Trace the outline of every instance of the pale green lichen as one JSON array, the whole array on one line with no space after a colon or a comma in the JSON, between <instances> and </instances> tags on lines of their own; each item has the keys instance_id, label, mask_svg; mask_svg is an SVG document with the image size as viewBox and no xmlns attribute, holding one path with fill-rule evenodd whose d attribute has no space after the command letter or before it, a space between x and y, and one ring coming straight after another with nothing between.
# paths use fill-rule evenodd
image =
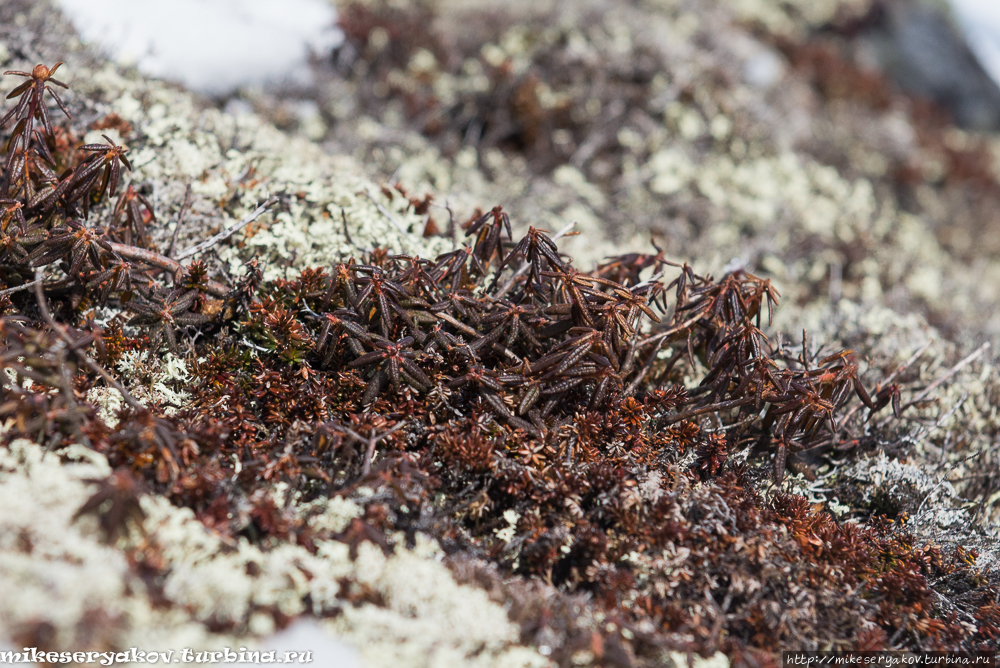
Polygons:
<instances>
[{"instance_id":1,"label":"pale green lichen","mask_svg":"<svg viewBox=\"0 0 1000 668\"><path fill-rule=\"evenodd\" d=\"M308 519L309 526L315 531L339 533L345 530L353 518L362 516L363 510L359 505L341 496L336 496L329 499L318 499L312 503L300 505L300 513Z\"/></svg>"},{"instance_id":2,"label":"pale green lichen","mask_svg":"<svg viewBox=\"0 0 1000 668\"><path fill-rule=\"evenodd\" d=\"M434 248L445 249L442 243L422 238L424 218L413 213L405 199L397 197L390 201L380 193L380 184L365 177L363 169L346 156L329 156L308 139L289 137L252 115L231 116L221 111L198 109L192 98L156 82L124 78L110 65L94 73L75 72L71 83L78 94L108 99L107 108L142 130L140 139L130 144L134 181L153 185L160 213L180 208L186 182L190 183L193 196L186 228L179 236L182 247L209 232L230 226L272 194L283 194L282 204L236 238L237 245L226 245L218 249L228 269L240 274L243 260L256 253L264 260L267 278L283 277L286 266L301 267L323 265L377 246L397 252L432 254ZM157 231L165 238L173 232L170 228Z\"/></svg>"},{"instance_id":3,"label":"pale green lichen","mask_svg":"<svg viewBox=\"0 0 1000 668\"><path fill-rule=\"evenodd\" d=\"M504 609L491 602L484 591L456 584L447 570L435 560L442 555L435 544L419 536L414 550L386 559L375 545L366 542L360 546L358 562L366 565L356 572L356 583L373 588L386 602L385 608L373 606L348 607L329 625L343 639L357 647L366 665L372 668L389 668L400 665L450 668L488 666L511 668L548 666L548 661L534 650L517 646L518 628L508 620Z\"/></svg>"},{"instance_id":4,"label":"pale green lichen","mask_svg":"<svg viewBox=\"0 0 1000 668\"><path fill-rule=\"evenodd\" d=\"M162 246L169 239L188 181L195 196L178 244L182 249L239 220L269 194L282 193L283 204L218 248L224 267L237 277L255 252L264 260L268 279L308 266L324 266L376 246L431 256L451 247L451 240L421 238L425 218L412 213L403 197L387 198L380 187L392 175L416 194L432 193L462 221L476 209L503 203L517 225L559 229L572 219L583 234L560 245L584 267L618 251L647 249L650 233L662 238L672 259L694 261L699 271L718 271L734 257L777 281L786 298L770 333L809 331L814 340L853 340L872 361L864 366L872 383L931 340L932 344L913 367L923 385L945 373L957 354L918 314L899 315L916 301L979 317L983 331L1000 331L998 316L981 307L1000 300L1000 268L996 262L956 263L941 248L924 215L905 212L872 185L887 169L882 147L857 142L849 152L855 174L848 176L795 147L816 128L797 110L810 96L770 49L741 26L747 23L787 36L867 8L863 0L729 0L720 3L665 0L605 11L599 3L513 3L506 9L525 22L543 16L544 29L515 25L479 50L485 63L525 72L535 51L561 41L580 62L627 62L640 52L659 59L648 114L639 125L626 118L615 131L621 178L602 180L586 159L539 175L518 155L463 146L448 158L425 138L404 128L405 115L390 103L379 118L358 114L359 102L343 82L332 110L354 156L330 155L305 138L291 138L256 117L201 108L194 98L158 83L123 75L110 65L96 71L68 70L73 90L135 125L139 133L127 141L111 129L102 132L132 147L133 181L149 185L162 225L153 231ZM0 454L0 589L14 592L23 580L26 594L0 602L0 636L33 620L52 622L64 643L93 605L117 621L104 629L110 643L149 642L156 646L221 644L200 622L229 621L250 634L265 635L275 628L271 608L290 614L327 612L339 606L340 577L366 584L381 594L387 606L360 605L326 625L359 647L370 665L545 665L541 655L520 647L502 609L451 580L430 543L418 535L418 547L387 557L367 543L352 563L343 544L322 540L315 556L293 545L265 551L244 541L229 545L159 496L145 499L146 528L163 550L170 571L166 592L176 608L152 611L118 548L100 545L93 519L70 520L92 489L81 480L108 474L105 460L77 447L56 456L23 441ZM937 390L937 403L909 409L933 426L915 438L915 456L943 459L947 449L986 453L998 433L996 368L982 359ZM139 400L171 409L184 407L187 377L182 361L145 354L127 358L118 370ZM429 78L443 105L490 86L481 61L469 57L458 76L446 74L430 51L418 51L389 82L412 91L414 77ZM851 475L882 475L877 483L917 476L919 492L933 493L922 514L955 501L941 478L923 478L892 459L877 459ZM315 531L341 532L361 511L357 503L337 497L296 509ZM577 83L561 87L541 82L535 96L545 110L573 103L582 119L596 119L605 109ZM913 145L914 127L894 109L873 125L905 153ZM852 246L861 252L837 295L815 291L844 261L843 247ZM744 66L762 54L776 60L773 85L744 81ZM97 387L87 395L110 425L121 402L116 391ZM637 565L691 576L684 554L664 554L662 560ZM956 480L987 464L985 459L949 467ZM456 20L491 3L471 1L452 7ZM634 492L650 499L662 491L652 475ZM369 36L373 47L388 45L389 34L379 27ZM601 8L599 25L585 27L580 17ZM943 170L933 157L919 161L926 172ZM843 499L833 497L827 507L845 515ZM468 619L480 622L466 637L458 631ZM789 483L811 496L804 479L792 476ZM920 201L935 205L934 193L923 189ZM440 222L449 215L442 207L431 213ZM987 504L1000 517L996 493Z\"/></svg>"},{"instance_id":5,"label":"pale green lichen","mask_svg":"<svg viewBox=\"0 0 1000 668\"><path fill-rule=\"evenodd\" d=\"M75 512L93 492L86 480L103 478L111 472L103 457L86 448L68 447L57 453L47 452L37 445L21 438L0 451L0 589L6 593L0 600L0 636L9 638L39 625L52 628L52 649L77 650L84 646L125 647L140 646L147 650L222 646L228 639L210 633L180 609L161 610L152 606L141 578L132 573L121 549L102 544L94 517L74 518Z\"/></svg>"},{"instance_id":6,"label":"pale green lichen","mask_svg":"<svg viewBox=\"0 0 1000 668\"><path fill-rule=\"evenodd\" d=\"M118 424L118 412L124 407L124 398L120 392L116 389L111 387L102 386L89 389L87 393L87 401L97 408L98 416L104 423L113 428Z\"/></svg>"},{"instance_id":7,"label":"pale green lichen","mask_svg":"<svg viewBox=\"0 0 1000 668\"><path fill-rule=\"evenodd\" d=\"M190 394L184 389L190 380L185 361L168 352L162 357L156 357L150 350L133 350L124 352L116 367L125 380L128 388L138 400L151 406L162 407L164 413L169 415L184 407L190 398ZM121 399L116 390L109 388L96 388L90 392L95 393L95 398L103 400L102 410L109 412L116 401L119 408Z\"/></svg>"},{"instance_id":8,"label":"pale green lichen","mask_svg":"<svg viewBox=\"0 0 1000 668\"><path fill-rule=\"evenodd\" d=\"M533 650L517 646L517 632L502 607L490 601L482 590L456 584L440 561L440 548L419 534L414 550L399 548L388 558L370 543L362 545L360 558L351 560L348 544L320 540L315 554L299 546L285 544L263 551L242 539L234 546L206 529L188 509L174 507L163 497L143 496L142 534L132 537L154 547L167 575L162 592L171 606L153 608L141 578L132 572L123 551L128 545L107 546L101 543L94 517L74 518L75 512L93 492L88 480L102 478L111 472L104 457L86 448L70 447L55 455L21 438L0 452L0 587L11 594L0 600L0 635L7 637L33 624L49 624L54 630L53 649L78 649L81 637L98 635L106 646L166 650L187 647L211 649L248 643L246 633L265 635L273 631L272 610L289 616L343 612L327 629L357 647L373 667L401 661L408 665L449 665L541 667L548 663ZM350 500L334 500L313 520L316 530L342 528L361 511ZM340 596L343 582L375 588L386 602L385 606L344 604ZM232 624L243 632L229 637L206 632L205 622Z\"/></svg>"},{"instance_id":9,"label":"pale green lichen","mask_svg":"<svg viewBox=\"0 0 1000 668\"><path fill-rule=\"evenodd\" d=\"M283 545L264 551L242 539L234 546L229 546L220 538L208 532L188 509L176 509L163 499L149 497L142 503L148 517L144 526L160 547L171 569L164 586L165 595L186 608L199 620L246 625L255 610L273 608L289 616L334 609L337 605L338 579L349 576L353 569L344 544L338 543L323 546L316 556L295 545ZM307 609L306 596L312 601L312 607Z\"/></svg>"},{"instance_id":10,"label":"pale green lichen","mask_svg":"<svg viewBox=\"0 0 1000 668\"><path fill-rule=\"evenodd\" d=\"M367 665L490 666L544 666L547 662L534 651L517 646L517 630L507 619L505 609L491 602L481 590L456 584L447 569L439 563L441 554L435 543L419 534L413 550L398 548L387 557L373 543L362 543L357 560L349 557L349 545L334 541L318 541L316 555L296 545L282 545L263 551L242 539L233 547L206 531L188 510L174 508L162 499L149 498L143 502L149 517L144 526L158 544L171 569L165 585L165 594L204 621L253 625L255 609L276 609L286 615L340 613L328 628L362 654ZM319 519L313 518L314 527L342 528L360 511L353 503L332 500ZM340 601L342 584L346 581L349 587L371 588L380 595L385 605L346 605Z\"/></svg>"}]
</instances>

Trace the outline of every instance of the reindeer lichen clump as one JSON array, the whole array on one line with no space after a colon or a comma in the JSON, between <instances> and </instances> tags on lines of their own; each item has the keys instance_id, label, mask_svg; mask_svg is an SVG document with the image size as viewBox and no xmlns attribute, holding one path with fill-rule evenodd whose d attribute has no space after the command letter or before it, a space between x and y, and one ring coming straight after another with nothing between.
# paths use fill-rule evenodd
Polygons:
<instances>
[{"instance_id":1,"label":"reindeer lichen clump","mask_svg":"<svg viewBox=\"0 0 1000 668\"><path fill-rule=\"evenodd\" d=\"M73 129L51 124L42 97L53 70L36 68L13 112L2 184L4 253L0 265L4 297L1 416L10 426L3 438L28 437L49 446L81 441L105 455L117 472L80 511L99 514L109 541L125 534L124 525L140 521L133 498L145 487L193 510L204 525L227 537L243 536L265 548L290 541L312 550L321 538L392 549L390 535L432 534L451 553L472 552L514 572L572 591L587 591L622 627L663 629L642 632L646 650L676 646L665 633L690 629L690 647L699 651L768 652L803 633L767 613L790 599L789 587L810 587L824 603L816 617L837 621L807 632L872 647L896 646L889 633L935 647L978 647L995 627L985 587L977 594L986 632L935 619L930 574L975 580L967 559L914 547L882 520L863 529L838 523L793 495L760 496L753 487L767 476L781 481L791 452L821 451L858 436L858 423L837 419L863 405L872 414L891 401L887 389L870 398L851 354L768 340L761 328L780 297L771 282L738 269L717 280L667 260L665 251L618 256L590 271L579 270L545 231L532 228L518 240L502 207L474 214L464 226L470 243L432 259L375 250L266 284L257 263L229 289L202 262L179 263L191 253L158 252L149 233L159 223L139 184L128 184L114 204L129 150L112 142L73 147ZM165 348L184 359L191 381L182 406L143 404L105 367ZM365 512L342 531L313 529L290 500L356 495ZM86 400L87 392L102 385L120 392L126 401L113 427ZM682 568L663 568L659 556L685 552L699 557ZM716 601L705 584L729 578L729 592ZM102 328L92 322L96 307L112 314ZM772 582L774 568L791 573L787 582ZM288 491L283 505L271 492L279 483ZM756 589L738 592L736 576ZM703 611L706 596L722 611ZM769 459L774 476L760 474ZM752 458L732 462L738 450ZM223 241L234 229L205 242Z\"/></svg>"}]
</instances>

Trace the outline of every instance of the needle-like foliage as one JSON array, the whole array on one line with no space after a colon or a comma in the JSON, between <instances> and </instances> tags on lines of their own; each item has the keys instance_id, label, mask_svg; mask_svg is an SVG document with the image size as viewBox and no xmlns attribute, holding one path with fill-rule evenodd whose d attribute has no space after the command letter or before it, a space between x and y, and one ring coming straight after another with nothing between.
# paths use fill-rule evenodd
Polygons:
<instances>
[{"instance_id":1,"label":"needle-like foliage","mask_svg":"<svg viewBox=\"0 0 1000 668\"><path fill-rule=\"evenodd\" d=\"M865 437L881 409L903 412L898 385L889 382L870 393L853 352L785 341L769 328L780 294L771 281L739 269L717 279L670 262L664 249L612 257L595 269L576 266L546 232L532 227L519 239L501 206L469 217L466 245L432 259L392 254L381 249L302 271L297 278L266 283L256 261L231 289L213 281L209 262L178 263L155 248L157 217L141 183L125 183L129 149L110 140L55 152L54 130L43 101L54 70L39 65L15 91L0 188L0 280L4 280L0 322L0 413L4 442L23 436L51 446L85 443L104 454L116 471L76 513L96 515L107 541L125 537L143 521L138 497L148 489L192 510L203 523L228 539L243 536L264 549L291 541L315 551L317 538L346 542L354 558L365 540L391 551L392 536L432 535L451 553L473 553L509 574L545 581L606 621L567 641L552 656L562 666L577 665L589 651L594 665L629 665L626 643L653 663L665 650L726 651L732 658L767 666L777 648L808 633L783 610L809 604L815 627L808 632L824 646L979 649L1000 637L995 585L978 578L965 551L919 546L883 517L858 524L840 523L796 495L758 492L781 482L788 468L811 477L814 457ZM186 363L184 402L143 405L114 375L124 360L158 359L164 346ZM365 512L340 533L310 528L274 501L277 482L302 501L354 495ZM110 419L87 402L90 391L119 392L126 404ZM958 616L945 616L935 586L944 580L962 591ZM100 328L87 320L96 305L120 314ZM551 617L548 607L530 622L542 629Z\"/></svg>"}]
</instances>

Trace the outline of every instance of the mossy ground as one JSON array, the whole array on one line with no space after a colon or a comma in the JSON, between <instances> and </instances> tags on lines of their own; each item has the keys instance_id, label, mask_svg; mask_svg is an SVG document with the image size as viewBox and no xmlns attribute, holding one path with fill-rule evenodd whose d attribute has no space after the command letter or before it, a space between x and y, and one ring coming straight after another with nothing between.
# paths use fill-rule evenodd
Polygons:
<instances>
[{"instance_id":1,"label":"mossy ground","mask_svg":"<svg viewBox=\"0 0 1000 668\"><path fill-rule=\"evenodd\" d=\"M350 412L374 431L398 410L361 411L357 380L302 371L320 365L266 332L277 328L260 310L204 334L228 345L212 351L189 339L173 357L134 328L113 329L126 309L113 303L88 313L117 335L109 368L156 416L181 420L192 441L179 478L140 449L142 422L113 423L119 397L99 382L79 393L104 412L91 435L99 454L56 432L44 448L10 434L4 454L2 576L20 594L0 608L0 627L16 642L56 648L214 646L265 636L300 615L315 615L375 665L656 665L687 649L740 662L768 664L783 647L983 647L998 641L996 525L1000 487L995 354L989 349L894 421L856 411L831 449L803 462L803 472L775 488L761 456L737 451L707 477L693 435L657 427L656 396L627 407L628 424L585 417L573 426L594 452L589 467L555 489L531 478L531 454L493 453L503 428L480 412L486 447L471 421L433 441L389 439L376 450L377 478L357 480L361 450L326 471L288 473L287 452L322 440L318 424ZM341 8L349 45L317 71L316 97L324 124L278 130L258 115L231 116L171 86L122 72L82 49L43 4L3 6L7 68L66 59L76 140L104 132L132 147L133 181L154 203L153 245L168 246L189 185L191 198L176 245L184 249L237 220L270 194L281 194L283 205L206 258L213 278L236 285L254 256L263 268L264 293L288 307L307 291L301 273L379 248L428 258L452 249L452 238L432 235L501 203L516 225L560 229L572 219L582 233L559 244L584 270L614 253L648 251L651 236L670 258L719 275L738 266L776 281L784 296L768 335L796 342L804 326L815 344L854 349L870 386L895 373L905 403L998 331L995 138L960 132L855 63L841 27L865 15L869 3L690 2L600 3L350 5ZM129 469L147 492L125 535L108 545L100 517L73 516L95 490L117 489L108 460ZM316 481L340 468L348 483L327 500ZM249 97L264 116L281 122L282 106L264 94ZM244 463L263 456L253 484L234 484ZM211 460L237 442L255 455Z\"/></svg>"}]
</instances>

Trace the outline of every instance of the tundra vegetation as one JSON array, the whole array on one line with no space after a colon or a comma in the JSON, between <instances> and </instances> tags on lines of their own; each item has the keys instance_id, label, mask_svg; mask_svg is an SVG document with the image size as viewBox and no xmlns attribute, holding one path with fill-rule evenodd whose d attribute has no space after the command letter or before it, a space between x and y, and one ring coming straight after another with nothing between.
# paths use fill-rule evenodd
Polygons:
<instances>
[{"instance_id":1,"label":"tundra vegetation","mask_svg":"<svg viewBox=\"0 0 1000 668\"><path fill-rule=\"evenodd\" d=\"M634 13L610 9L600 30L595 7L544 32L538 15L498 22L476 45L446 41L444 7L355 4L342 8L347 41L332 65L355 103L356 126L394 127L403 148L395 156L357 136L351 150L398 175L377 182L256 120L251 140L231 117L207 110L192 124L175 90L127 80L109 67L62 82L73 61L10 71L0 184L0 329L5 503L60 507L39 525L36 510L8 517L0 573L46 577L22 559L40 551L59 563L57 530L90 556L76 558L76 578L110 554L120 582L80 602L80 617L2 607L0 625L16 643L55 649L125 648L151 626L204 645L267 634L309 614L380 665L659 665L682 652L749 665L774 665L782 648L989 650L1000 640L1000 580L989 522L997 478L962 478L958 489L927 471L931 454L956 469L997 460L981 443L995 433L995 381L986 344L966 351L919 321L967 317L974 338L991 332L989 319L931 299L936 257L897 300L917 314L899 315L884 304L893 267L871 260L923 223L893 208L882 185L939 199L971 197L967 184L995 178L978 147L955 149L913 104L922 151L952 155L949 176L928 186L917 167L846 179L814 157L763 150L748 137L767 124L748 116L733 124L738 95L699 81L679 87L655 74L661 53L644 49ZM807 38L818 25L834 30L862 14L836 2L829 11L743 2L728 27L751 24L792 66L807 69L830 114L842 98L879 110L907 98ZM496 197L462 213L451 204L448 168L495 172L472 191ZM608 235L645 237L644 248L606 257L585 251ZM579 201L558 215L527 221L532 201L569 193ZM752 259L707 271L733 247L733 236L754 247ZM655 211L690 221L685 232L652 221ZM504 202L504 183L538 179L539 190L514 190ZM760 239L769 224L776 230L773 248Z\"/></svg>"}]
</instances>

